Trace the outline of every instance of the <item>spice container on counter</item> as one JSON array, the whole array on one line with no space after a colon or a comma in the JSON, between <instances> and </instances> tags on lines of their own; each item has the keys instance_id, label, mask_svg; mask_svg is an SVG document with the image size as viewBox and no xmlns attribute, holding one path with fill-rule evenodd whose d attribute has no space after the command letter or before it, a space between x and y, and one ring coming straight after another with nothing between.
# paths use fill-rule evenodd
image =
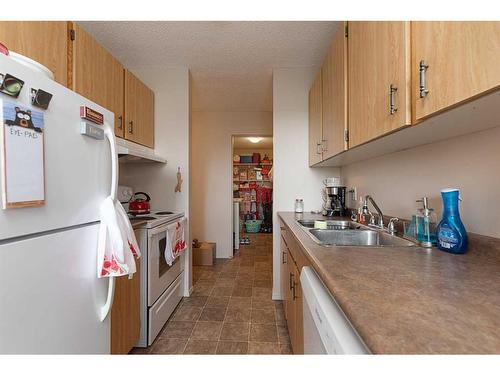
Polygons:
<instances>
[{"instance_id":1,"label":"spice container on counter","mask_svg":"<svg viewBox=\"0 0 500 375\"><path fill-rule=\"evenodd\" d=\"M304 211L304 206L303 199L301 198L297 198L295 201L295 213L303 213Z\"/></svg>"}]
</instances>

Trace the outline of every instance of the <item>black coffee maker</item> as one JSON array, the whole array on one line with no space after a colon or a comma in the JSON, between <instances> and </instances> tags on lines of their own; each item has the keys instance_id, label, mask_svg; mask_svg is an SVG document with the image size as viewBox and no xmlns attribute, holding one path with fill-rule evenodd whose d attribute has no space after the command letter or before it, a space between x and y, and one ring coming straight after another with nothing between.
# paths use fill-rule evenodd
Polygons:
<instances>
[{"instance_id":1,"label":"black coffee maker","mask_svg":"<svg viewBox=\"0 0 500 375\"><path fill-rule=\"evenodd\" d=\"M331 210L327 210L328 216L332 216L341 217L346 215L346 205L345 201L346 193L346 186L334 186L332 187L325 187L326 192L329 198L331 205Z\"/></svg>"}]
</instances>

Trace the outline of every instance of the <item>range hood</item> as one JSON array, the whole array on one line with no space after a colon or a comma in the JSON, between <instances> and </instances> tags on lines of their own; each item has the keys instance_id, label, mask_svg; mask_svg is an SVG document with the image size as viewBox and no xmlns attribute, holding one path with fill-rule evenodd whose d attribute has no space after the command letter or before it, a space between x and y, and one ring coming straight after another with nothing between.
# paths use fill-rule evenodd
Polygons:
<instances>
[{"instance_id":1,"label":"range hood","mask_svg":"<svg viewBox=\"0 0 500 375\"><path fill-rule=\"evenodd\" d=\"M118 155L120 163L144 163L148 162L167 163L167 160L155 154L154 150L137 144L135 143L118 138L116 138L117 150Z\"/></svg>"}]
</instances>

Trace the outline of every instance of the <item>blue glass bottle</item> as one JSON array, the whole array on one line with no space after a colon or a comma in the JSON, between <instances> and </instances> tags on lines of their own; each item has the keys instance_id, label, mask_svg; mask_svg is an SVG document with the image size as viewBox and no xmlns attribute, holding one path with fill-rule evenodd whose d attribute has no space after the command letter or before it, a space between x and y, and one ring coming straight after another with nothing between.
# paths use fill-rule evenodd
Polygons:
<instances>
[{"instance_id":1,"label":"blue glass bottle","mask_svg":"<svg viewBox=\"0 0 500 375\"><path fill-rule=\"evenodd\" d=\"M437 228L438 245L438 249L455 254L462 254L466 252L468 247L468 236L459 214L459 189L445 189L441 191L444 206L443 211L443 217Z\"/></svg>"}]
</instances>

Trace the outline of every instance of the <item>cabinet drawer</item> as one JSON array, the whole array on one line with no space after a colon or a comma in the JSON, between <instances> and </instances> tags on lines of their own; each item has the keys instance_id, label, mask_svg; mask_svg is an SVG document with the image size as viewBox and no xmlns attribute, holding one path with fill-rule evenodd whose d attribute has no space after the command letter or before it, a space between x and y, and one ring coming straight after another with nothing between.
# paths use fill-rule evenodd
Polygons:
<instances>
[{"instance_id":1,"label":"cabinet drawer","mask_svg":"<svg viewBox=\"0 0 500 375\"><path fill-rule=\"evenodd\" d=\"M182 289L182 279L184 274L182 272L172 284L159 298L149 310L148 344L150 346L176 307L182 299L183 292Z\"/></svg>"},{"instance_id":2,"label":"cabinet drawer","mask_svg":"<svg viewBox=\"0 0 500 375\"><path fill-rule=\"evenodd\" d=\"M293 235L287 227L282 227L281 231L281 235L288 249L290 256L300 272L301 268L306 265L309 265L310 263L304 254L300 246L297 241Z\"/></svg>"}]
</instances>

